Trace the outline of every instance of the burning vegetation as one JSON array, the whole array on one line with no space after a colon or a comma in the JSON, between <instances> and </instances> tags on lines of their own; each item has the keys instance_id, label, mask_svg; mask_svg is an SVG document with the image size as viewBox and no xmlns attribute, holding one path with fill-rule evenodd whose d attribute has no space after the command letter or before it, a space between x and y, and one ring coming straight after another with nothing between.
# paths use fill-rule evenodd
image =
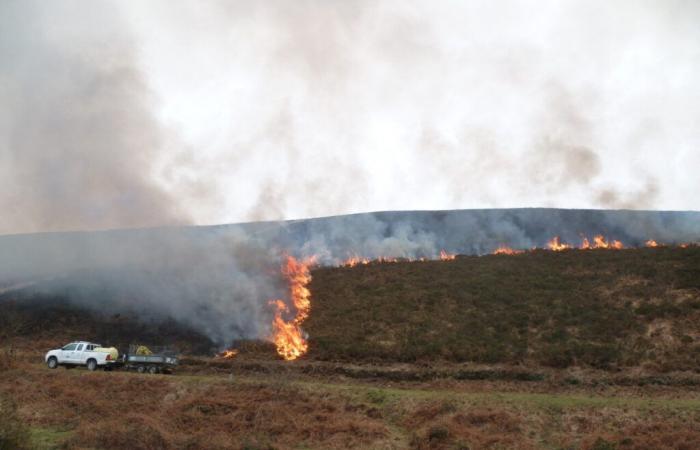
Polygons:
<instances>
[{"instance_id":1,"label":"burning vegetation","mask_svg":"<svg viewBox=\"0 0 700 450\"><path fill-rule=\"evenodd\" d=\"M369 264L371 260L367 258L362 258L356 255L354 255L349 258L342 263L342 266L350 267L354 267L361 264L361 265L365 265Z\"/></svg>"},{"instance_id":2,"label":"burning vegetation","mask_svg":"<svg viewBox=\"0 0 700 450\"><path fill-rule=\"evenodd\" d=\"M621 241L613 239L609 240L604 236L599 234L594 236L592 242L587 237L583 236L580 245L577 247L572 244L562 242L559 236L556 236L547 242L545 250L557 251L572 250L577 249L581 250L600 249L607 249L618 250L627 248ZM510 255L522 253L527 250L513 249L505 245L501 245L491 253L497 255L501 254ZM664 246L653 239L649 239L643 245L648 248L654 248ZM695 244L682 243L677 245L679 248L686 248L690 245ZM541 248L536 247L531 250L537 250Z\"/></svg>"},{"instance_id":3,"label":"burning vegetation","mask_svg":"<svg viewBox=\"0 0 700 450\"><path fill-rule=\"evenodd\" d=\"M284 319L292 313L285 302L279 299L269 301L275 310L272 339L276 346L278 354L286 360L294 360L307 352L308 348L306 333L302 330L301 325L308 317L310 309L310 292L307 286L311 280L310 269L316 259L312 258L301 260L288 256L282 272L288 282L290 298L295 310L294 316L290 319Z\"/></svg>"},{"instance_id":4,"label":"burning vegetation","mask_svg":"<svg viewBox=\"0 0 700 450\"><path fill-rule=\"evenodd\" d=\"M414 258L404 258L384 256L373 258L362 257L355 254L342 262L339 266L342 267L354 267L360 265L367 265L373 263L387 263L410 262L422 262L434 260L449 261L456 259L456 254L450 253L443 249L444 250L440 250L439 255L434 259L424 257Z\"/></svg>"},{"instance_id":5,"label":"burning vegetation","mask_svg":"<svg viewBox=\"0 0 700 450\"><path fill-rule=\"evenodd\" d=\"M236 349L229 349L221 352L216 355L216 358L225 359L232 359L236 357L238 355L239 351Z\"/></svg>"},{"instance_id":6,"label":"burning vegetation","mask_svg":"<svg viewBox=\"0 0 700 450\"><path fill-rule=\"evenodd\" d=\"M603 249L619 250L627 247L621 241L614 239L609 239L601 234L597 234L590 240L585 236L581 236L581 242L578 246L569 243L563 242L559 236L555 236L547 242L544 248L534 247L529 250L548 250L553 251ZM340 264L341 267L354 267L360 265L367 265L373 263L394 263L402 261L411 262L430 261L430 258L400 258L384 256L373 258L364 257L354 254ZM495 255L514 255L524 253L528 249L515 249L507 245L501 244L491 253ZM450 253L445 250L441 250L437 258L441 261L451 261L456 259L456 254ZM649 239L644 244L645 247L652 248L664 246L653 239ZM682 243L676 246L684 248L694 244Z\"/></svg>"},{"instance_id":7,"label":"burning vegetation","mask_svg":"<svg viewBox=\"0 0 700 450\"><path fill-rule=\"evenodd\" d=\"M572 246L561 242L559 237L557 236L556 236L550 240L547 244L547 248L553 251L560 251L570 249L572 248Z\"/></svg>"},{"instance_id":8,"label":"burning vegetation","mask_svg":"<svg viewBox=\"0 0 700 450\"><path fill-rule=\"evenodd\" d=\"M457 255L449 253L444 250L441 250L440 253L440 260L445 261L450 261L455 259Z\"/></svg>"},{"instance_id":9,"label":"burning vegetation","mask_svg":"<svg viewBox=\"0 0 700 450\"><path fill-rule=\"evenodd\" d=\"M501 245L495 250L494 250L493 254L500 255L500 254L505 255L512 255L522 253L525 251L523 250L515 250L507 246L503 245Z\"/></svg>"}]
</instances>

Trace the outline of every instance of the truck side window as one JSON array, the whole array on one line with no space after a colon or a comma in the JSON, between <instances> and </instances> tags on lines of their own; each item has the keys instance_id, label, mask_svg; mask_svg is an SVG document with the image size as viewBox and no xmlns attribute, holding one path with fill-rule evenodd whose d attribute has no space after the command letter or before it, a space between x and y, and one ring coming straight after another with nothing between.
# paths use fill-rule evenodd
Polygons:
<instances>
[{"instance_id":1,"label":"truck side window","mask_svg":"<svg viewBox=\"0 0 700 450\"><path fill-rule=\"evenodd\" d=\"M93 345L87 345L86 347L86 351L93 351L95 346Z\"/></svg>"},{"instance_id":2,"label":"truck side window","mask_svg":"<svg viewBox=\"0 0 700 450\"><path fill-rule=\"evenodd\" d=\"M62 348L62 350L67 351L72 351L76 349L77 344L68 344Z\"/></svg>"},{"instance_id":3,"label":"truck side window","mask_svg":"<svg viewBox=\"0 0 700 450\"><path fill-rule=\"evenodd\" d=\"M82 351L83 347L83 344L79 344L76 350L77 351Z\"/></svg>"}]
</instances>

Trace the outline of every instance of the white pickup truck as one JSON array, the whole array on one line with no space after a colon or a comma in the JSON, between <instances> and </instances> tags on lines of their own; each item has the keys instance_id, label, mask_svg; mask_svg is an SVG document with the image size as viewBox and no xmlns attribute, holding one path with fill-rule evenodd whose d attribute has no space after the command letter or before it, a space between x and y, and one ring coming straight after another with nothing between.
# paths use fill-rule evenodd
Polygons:
<instances>
[{"instance_id":1,"label":"white pickup truck","mask_svg":"<svg viewBox=\"0 0 700 450\"><path fill-rule=\"evenodd\" d=\"M50 350L45 356L45 362L49 368L54 369L60 366L64 366L68 368L78 366L86 366L89 370L94 371L99 367L109 370L114 365L118 365L118 354L115 349L109 349L103 348L98 344L82 341L70 343L59 349Z\"/></svg>"}]
</instances>

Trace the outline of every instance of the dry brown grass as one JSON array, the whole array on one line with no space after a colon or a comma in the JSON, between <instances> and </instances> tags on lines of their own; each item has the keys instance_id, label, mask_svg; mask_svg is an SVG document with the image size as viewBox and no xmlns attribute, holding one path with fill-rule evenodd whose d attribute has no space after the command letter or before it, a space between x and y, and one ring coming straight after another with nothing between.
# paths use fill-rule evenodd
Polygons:
<instances>
[{"instance_id":1,"label":"dry brown grass","mask_svg":"<svg viewBox=\"0 0 700 450\"><path fill-rule=\"evenodd\" d=\"M67 448L153 449L186 448L190 449L293 448L301 445L316 447L322 442L325 448L359 448L382 440L386 435L386 428L381 421L370 417L360 408L339 397L296 389L284 383L235 383L219 378L211 382L162 376L142 376L130 373L89 373L79 369L70 371L59 369L55 371L33 369L8 371L0 384L0 391L22 405L18 411L34 426L74 430L66 444Z\"/></svg>"},{"instance_id":2,"label":"dry brown grass","mask_svg":"<svg viewBox=\"0 0 700 450\"><path fill-rule=\"evenodd\" d=\"M411 442L412 447L418 449L452 449L456 448L479 449L499 448L518 449L531 449L535 448L532 440L523 434L522 419L510 412L503 410L488 408L460 409L452 403L443 401L429 403L418 408L406 419L406 426L414 430Z\"/></svg>"},{"instance_id":3,"label":"dry brown grass","mask_svg":"<svg viewBox=\"0 0 700 450\"><path fill-rule=\"evenodd\" d=\"M667 423L652 422L626 427L617 433L597 434L590 436L583 440L580 450L606 450L610 449L623 450L697 450L700 446L700 429L690 429Z\"/></svg>"},{"instance_id":4,"label":"dry brown grass","mask_svg":"<svg viewBox=\"0 0 700 450\"><path fill-rule=\"evenodd\" d=\"M0 378L0 395L18 405L16 415L26 427L67 431L62 449L339 449L343 448L380 449L515 449L560 448L588 450L657 448L685 450L700 442L700 393L678 387L673 391L658 393L642 390L598 391L596 401L588 403L582 391L564 395L527 392L529 384L463 381L446 384L428 382L397 384L389 389L384 381L356 382L314 375L284 374L186 375L158 376L119 372L89 372L83 369L51 370L37 364L20 361L15 368L4 372ZM697 399L691 406L682 401L687 398Z\"/></svg>"},{"instance_id":5,"label":"dry brown grass","mask_svg":"<svg viewBox=\"0 0 700 450\"><path fill-rule=\"evenodd\" d=\"M0 395L0 450L19 450L29 448L29 436L27 428L17 415L16 405L12 399Z\"/></svg>"},{"instance_id":6,"label":"dry brown grass","mask_svg":"<svg viewBox=\"0 0 700 450\"><path fill-rule=\"evenodd\" d=\"M15 349L11 344L0 349L0 372L1 372L13 369L16 365L17 361L17 357Z\"/></svg>"}]
</instances>

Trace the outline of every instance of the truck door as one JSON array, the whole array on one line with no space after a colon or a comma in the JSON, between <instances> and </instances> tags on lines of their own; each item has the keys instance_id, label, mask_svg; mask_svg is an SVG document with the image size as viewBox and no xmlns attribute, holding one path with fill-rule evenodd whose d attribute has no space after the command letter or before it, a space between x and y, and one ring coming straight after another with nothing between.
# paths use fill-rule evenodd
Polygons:
<instances>
[{"instance_id":1,"label":"truck door","mask_svg":"<svg viewBox=\"0 0 700 450\"><path fill-rule=\"evenodd\" d=\"M81 359L80 363L82 364L86 364L87 360L90 358L95 356L94 348L97 347L93 344L86 344L81 355Z\"/></svg>"},{"instance_id":2,"label":"truck door","mask_svg":"<svg viewBox=\"0 0 700 450\"><path fill-rule=\"evenodd\" d=\"M77 344L73 343L74 344L69 344L65 346L61 349L59 361L61 363L73 363L74 354Z\"/></svg>"},{"instance_id":3,"label":"truck door","mask_svg":"<svg viewBox=\"0 0 700 450\"><path fill-rule=\"evenodd\" d=\"M78 344L77 348L76 349L73 353L72 359L71 362L75 364L84 364L86 360L85 354L84 350L85 344Z\"/></svg>"}]
</instances>

